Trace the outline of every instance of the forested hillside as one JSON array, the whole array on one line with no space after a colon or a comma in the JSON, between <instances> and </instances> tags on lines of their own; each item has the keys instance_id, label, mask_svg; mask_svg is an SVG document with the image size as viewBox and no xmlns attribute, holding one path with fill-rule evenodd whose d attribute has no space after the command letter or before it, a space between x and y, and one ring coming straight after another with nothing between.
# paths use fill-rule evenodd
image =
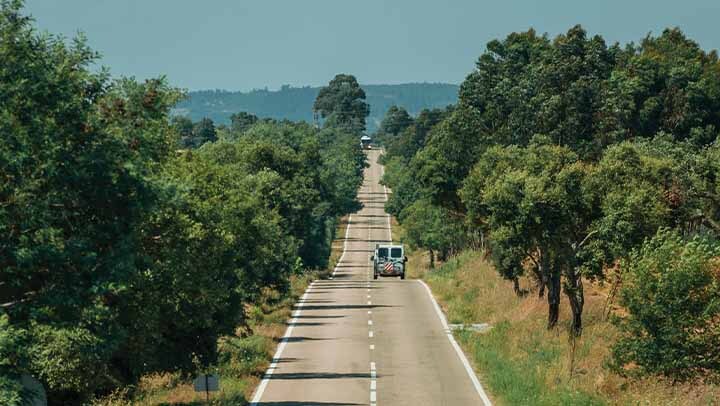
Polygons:
<instances>
[{"instance_id":1,"label":"forested hillside","mask_svg":"<svg viewBox=\"0 0 720 406\"><path fill-rule=\"evenodd\" d=\"M321 88L315 87L297 87L283 86L279 91L257 90L246 92L233 92L221 90L193 91L188 93L188 98L180 102L174 110L175 114L187 115L191 120L196 121L206 117L219 124L229 124L232 113L247 112L262 118L285 119L293 121L302 121L313 122L312 106ZM388 108L393 105L401 106L415 115L425 108L445 107L457 101L458 85L431 83L411 83L397 85L362 85L370 108L370 114L367 119L367 128L370 133L375 131Z\"/></svg>"},{"instance_id":2,"label":"forested hillside","mask_svg":"<svg viewBox=\"0 0 720 406\"><path fill-rule=\"evenodd\" d=\"M391 109L381 125L381 138L387 147L385 183L394 191L387 207L403 226L406 242L443 261L465 250L482 250L497 272L512 283L516 296L531 294L546 300L547 329L567 328L573 343L583 334L586 284L611 284L608 300L619 334L606 365L615 373L625 376L660 376L675 380L716 381L720 375L720 276L718 262L720 255L720 64L716 51L707 52L676 28L643 39L636 45L607 45L601 36L590 36L579 25L553 39L530 30L491 41L462 85L456 107L423 112L414 118L401 109ZM568 305L571 317L567 322L560 319L561 306ZM522 287L520 279L532 282Z\"/></svg>"}]
</instances>

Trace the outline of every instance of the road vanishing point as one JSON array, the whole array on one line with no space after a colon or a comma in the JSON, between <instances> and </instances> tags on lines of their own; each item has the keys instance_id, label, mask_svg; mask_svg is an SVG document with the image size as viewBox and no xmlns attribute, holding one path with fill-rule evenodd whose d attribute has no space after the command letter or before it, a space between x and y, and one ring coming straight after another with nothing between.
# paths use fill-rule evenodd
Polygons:
<instances>
[{"instance_id":1,"label":"road vanishing point","mask_svg":"<svg viewBox=\"0 0 720 406\"><path fill-rule=\"evenodd\" d=\"M330 279L314 281L295 306L287 331L280 341L273 360L254 395L251 405L264 406L357 405L383 406L490 405L490 401L464 355L452 336L445 318L426 285L422 281L391 278L373 280L371 256L377 243L391 242L390 217L383 211L388 191L380 184L383 168L377 162L380 151L370 150L367 157L371 167L365 169L364 180L358 196L364 207L349 217L342 256Z\"/></svg>"}]
</instances>

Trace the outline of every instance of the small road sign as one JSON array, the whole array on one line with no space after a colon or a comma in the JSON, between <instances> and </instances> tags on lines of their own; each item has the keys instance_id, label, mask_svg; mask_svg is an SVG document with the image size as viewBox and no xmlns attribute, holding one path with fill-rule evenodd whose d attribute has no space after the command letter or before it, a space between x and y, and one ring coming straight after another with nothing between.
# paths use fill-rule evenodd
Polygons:
<instances>
[{"instance_id":1,"label":"small road sign","mask_svg":"<svg viewBox=\"0 0 720 406\"><path fill-rule=\"evenodd\" d=\"M24 373L21 377L21 383L26 390L30 392L30 398L26 404L29 406L47 406L47 402L46 393L42 384L38 380L31 376Z\"/></svg>"},{"instance_id":2,"label":"small road sign","mask_svg":"<svg viewBox=\"0 0 720 406\"><path fill-rule=\"evenodd\" d=\"M219 376L212 374L205 374L198 376L193 382L195 392L206 392L219 391Z\"/></svg>"},{"instance_id":3,"label":"small road sign","mask_svg":"<svg viewBox=\"0 0 720 406\"><path fill-rule=\"evenodd\" d=\"M209 401L209 392L219 391L219 376L212 374L204 374L197 377L193 382L194 390L197 392L206 392L206 401L210 402Z\"/></svg>"}]
</instances>

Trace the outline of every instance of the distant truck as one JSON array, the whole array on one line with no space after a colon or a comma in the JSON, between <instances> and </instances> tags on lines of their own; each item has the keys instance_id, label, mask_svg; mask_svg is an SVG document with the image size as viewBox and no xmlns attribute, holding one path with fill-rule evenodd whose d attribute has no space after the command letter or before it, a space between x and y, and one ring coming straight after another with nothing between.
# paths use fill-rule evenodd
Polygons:
<instances>
[{"instance_id":1,"label":"distant truck","mask_svg":"<svg viewBox=\"0 0 720 406\"><path fill-rule=\"evenodd\" d=\"M372 149L372 138L366 135L365 135L360 138L361 143L361 145L360 143L362 149L368 150Z\"/></svg>"},{"instance_id":2,"label":"distant truck","mask_svg":"<svg viewBox=\"0 0 720 406\"><path fill-rule=\"evenodd\" d=\"M402 244L398 245L386 244L376 244L374 255L370 257L373 262L374 279L378 279L379 276L400 276L400 279L405 279L405 274L407 259L404 252L404 247Z\"/></svg>"}]
</instances>

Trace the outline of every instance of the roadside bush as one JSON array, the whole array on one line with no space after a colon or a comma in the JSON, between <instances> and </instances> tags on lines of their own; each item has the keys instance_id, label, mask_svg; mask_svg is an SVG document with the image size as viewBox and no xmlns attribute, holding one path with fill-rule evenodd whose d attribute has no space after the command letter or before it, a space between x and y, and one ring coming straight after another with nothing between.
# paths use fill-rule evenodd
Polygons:
<instances>
[{"instance_id":1,"label":"roadside bush","mask_svg":"<svg viewBox=\"0 0 720 406\"><path fill-rule=\"evenodd\" d=\"M222 376L229 376L240 377L244 375L252 374L261 369L266 363L271 346L271 342L264 336L255 335L244 338L234 337L225 337L219 341L219 360L218 358Z\"/></svg>"},{"instance_id":2,"label":"roadside bush","mask_svg":"<svg viewBox=\"0 0 720 406\"><path fill-rule=\"evenodd\" d=\"M21 364L22 360L16 359L16 353L15 349L25 344L24 341L26 334L25 330L19 330L10 325L8 316L0 314L0 404L4 405L13 406L22 404L22 387L13 364Z\"/></svg>"},{"instance_id":3,"label":"roadside bush","mask_svg":"<svg viewBox=\"0 0 720 406\"><path fill-rule=\"evenodd\" d=\"M612 366L621 373L632 375L660 374L681 381L700 375L717 379L720 375L720 274L720 243L699 237L686 241L676 232L661 230L657 235L632 254L623 266L625 270L624 285L621 291L621 303L627 310L627 316L615 319L623 335L613 348Z\"/></svg>"}]
</instances>

